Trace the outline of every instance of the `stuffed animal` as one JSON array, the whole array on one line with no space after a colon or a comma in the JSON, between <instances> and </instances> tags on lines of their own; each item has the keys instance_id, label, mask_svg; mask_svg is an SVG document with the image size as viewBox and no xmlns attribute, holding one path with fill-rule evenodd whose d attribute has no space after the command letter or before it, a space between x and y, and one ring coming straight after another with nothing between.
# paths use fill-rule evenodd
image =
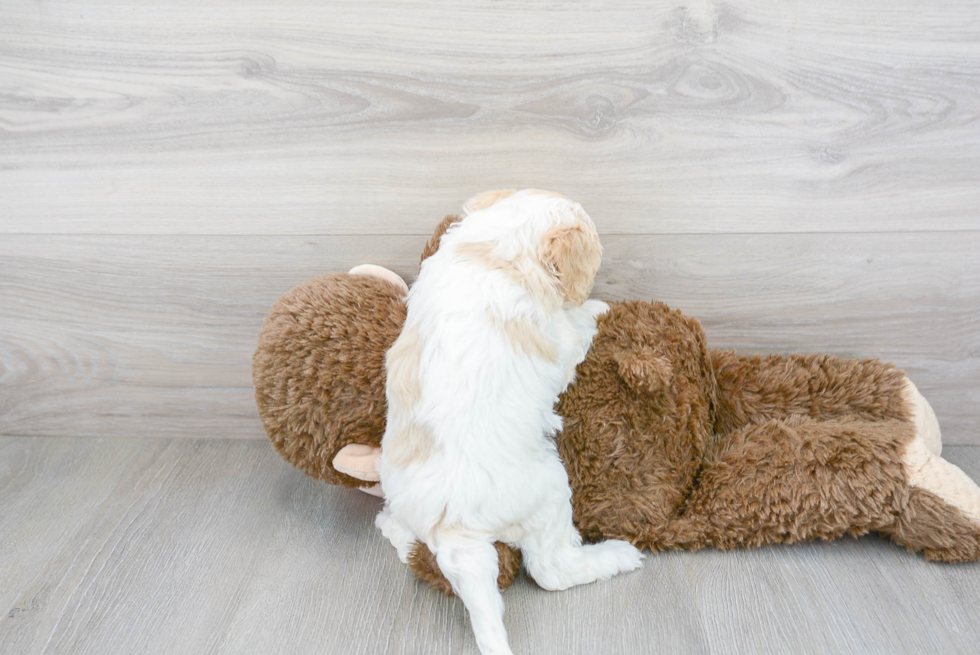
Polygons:
<instances>
[{"instance_id":1,"label":"stuffed animal","mask_svg":"<svg viewBox=\"0 0 980 655\"><path fill-rule=\"evenodd\" d=\"M590 351L556 407L565 424L556 441L570 481L575 521L585 540L623 539L650 550L749 547L877 532L931 560L954 562L980 559L980 489L962 470L942 458L939 427L932 409L901 370L874 359L846 359L826 355L748 356L708 348L701 324L658 302L610 302ZM321 481L380 493L376 466L385 419L384 355L399 333L405 314L406 284L389 270L367 266L310 280L281 297L263 326L252 365L259 414L275 448L288 462ZM413 572L436 588L451 593L430 552L418 545L408 560ZM501 589L510 584L520 567L520 554L499 543ZM423 259L437 249L440 237L457 218L450 215L439 226L423 253Z\"/></svg>"}]
</instances>

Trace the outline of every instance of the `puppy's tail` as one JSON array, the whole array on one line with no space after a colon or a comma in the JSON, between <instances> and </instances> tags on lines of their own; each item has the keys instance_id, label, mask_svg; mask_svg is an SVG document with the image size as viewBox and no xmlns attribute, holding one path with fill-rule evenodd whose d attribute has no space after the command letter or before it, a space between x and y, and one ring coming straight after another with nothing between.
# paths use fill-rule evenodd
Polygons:
<instances>
[{"instance_id":1,"label":"puppy's tail","mask_svg":"<svg viewBox=\"0 0 980 655\"><path fill-rule=\"evenodd\" d=\"M434 589L450 596L455 595L451 584L444 576L437 563L435 556L423 542L416 542L412 547L408 557L408 566L416 577ZM521 552L502 543L496 541L495 546L497 550L499 571L497 582L499 588L502 592L511 585L519 572L522 559Z\"/></svg>"}]
</instances>

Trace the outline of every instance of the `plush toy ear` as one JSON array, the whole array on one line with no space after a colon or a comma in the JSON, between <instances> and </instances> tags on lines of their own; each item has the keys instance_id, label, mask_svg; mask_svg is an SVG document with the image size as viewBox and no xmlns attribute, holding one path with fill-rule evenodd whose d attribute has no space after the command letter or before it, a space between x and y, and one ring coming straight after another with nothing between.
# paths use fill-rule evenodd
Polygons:
<instances>
[{"instance_id":1,"label":"plush toy ear","mask_svg":"<svg viewBox=\"0 0 980 655\"><path fill-rule=\"evenodd\" d=\"M651 348L645 346L636 350L632 350L616 358L619 364L618 370L621 377L631 388L638 392L653 394L661 393L669 383L672 373L672 367L669 361L655 353Z\"/></svg>"},{"instance_id":2,"label":"plush toy ear","mask_svg":"<svg viewBox=\"0 0 980 655\"><path fill-rule=\"evenodd\" d=\"M539 258L556 276L564 293L565 299L581 306L589 296L601 259L602 250L596 230L586 218L576 214L574 222L562 224L552 228L545 233L540 244Z\"/></svg>"},{"instance_id":3,"label":"plush toy ear","mask_svg":"<svg viewBox=\"0 0 980 655\"><path fill-rule=\"evenodd\" d=\"M474 196L464 203L463 207L464 213L469 214L479 210L488 208L500 200L508 197L517 192L511 188L506 190L493 190L480 193Z\"/></svg>"},{"instance_id":4,"label":"plush toy ear","mask_svg":"<svg viewBox=\"0 0 980 655\"><path fill-rule=\"evenodd\" d=\"M433 235L425 246L421 257L420 264L437 252L442 238L451 226L462 220L462 217L455 215L447 215L436 228Z\"/></svg>"},{"instance_id":5,"label":"plush toy ear","mask_svg":"<svg viewBox=\"0 0 980 655\"><path fill-rule=\"evenodd\" d=\"M407 294L408 290L408 286L402 278L392 271L380 266L369 264L363 264L354 267L347 273L350 275L361 275L381 279L391 283Z\"/></svg>"},{"instance_id":6,"label":"plush toy ear","mask_svg":"<svg viewBox=\"0 0 980 655\"><path fill-rule=\"evenodd\" d=\"M381 453L381 447L359 444L349 444L340 450L334 458L332 464L334 468L341 473L368 482L380 482L380 477L377 471L377 466ZM372 495L383 497L379 483L359 488Z\"/></svg>"}]
</instances>

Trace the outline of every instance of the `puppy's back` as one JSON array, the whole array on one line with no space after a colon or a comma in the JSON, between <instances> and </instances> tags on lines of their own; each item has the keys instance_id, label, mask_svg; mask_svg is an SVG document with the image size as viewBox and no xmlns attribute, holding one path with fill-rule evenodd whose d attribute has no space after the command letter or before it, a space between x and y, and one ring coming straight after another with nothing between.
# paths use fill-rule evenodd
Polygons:
<instances>
[{"instance_id":1,"label":"puppy's back","mask_svg":"<svg viewBox=\"0 0 980 655\"><path fill-rule=\"evenodd\" d=\"M546 437L561 427L552 407L581 354L580 341L561 310L564 302L578 303L583 288L590 289L601 252L593 223L578 204L558 196L530 190L509 196L468 216L445 232L437 252L423 262L419 276L408 295L408 314L402 334L387 355L389 425L382 448L390 465L420 465L439 452L452 457L487 458L509 450L552 447ZM572 280L583 275L588 281Z\"/></svg>"}]
</instances>

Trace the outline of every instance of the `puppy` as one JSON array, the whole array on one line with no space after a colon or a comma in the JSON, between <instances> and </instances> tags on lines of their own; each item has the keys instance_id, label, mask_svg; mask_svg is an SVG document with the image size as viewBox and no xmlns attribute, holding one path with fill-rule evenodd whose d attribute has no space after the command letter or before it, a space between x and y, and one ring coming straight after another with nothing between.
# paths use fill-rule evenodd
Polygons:
<instances>
[{"instance_id":1,"label":"puppy","mask_svg":"<svg viewBox=\"0 0 980 655\"><path fill-rule=\"evenodd\" d=\"M405 561L413 541L422 540L435 555L440 568L469 611L478 646L483 654L510 654L503 622L503 600L497 587L498 561L494 540L520 548L529 574L545 589L557 590L606 578L641 566L641 553L626 541L611 541L584 546L572 520L571 490L552 438L563 424L553 408L558 396L571 381L596 332L596 317L608 309L608 305L588 298L602 253L594 224L578 204L555 194L527 190L479 194L464 206L468 215L445 234L437 252L425 261L407 297L408 311L403 330L387 355L387 424L378 471L387 504L376 523Z\"/></svg>"}]
</instances>

